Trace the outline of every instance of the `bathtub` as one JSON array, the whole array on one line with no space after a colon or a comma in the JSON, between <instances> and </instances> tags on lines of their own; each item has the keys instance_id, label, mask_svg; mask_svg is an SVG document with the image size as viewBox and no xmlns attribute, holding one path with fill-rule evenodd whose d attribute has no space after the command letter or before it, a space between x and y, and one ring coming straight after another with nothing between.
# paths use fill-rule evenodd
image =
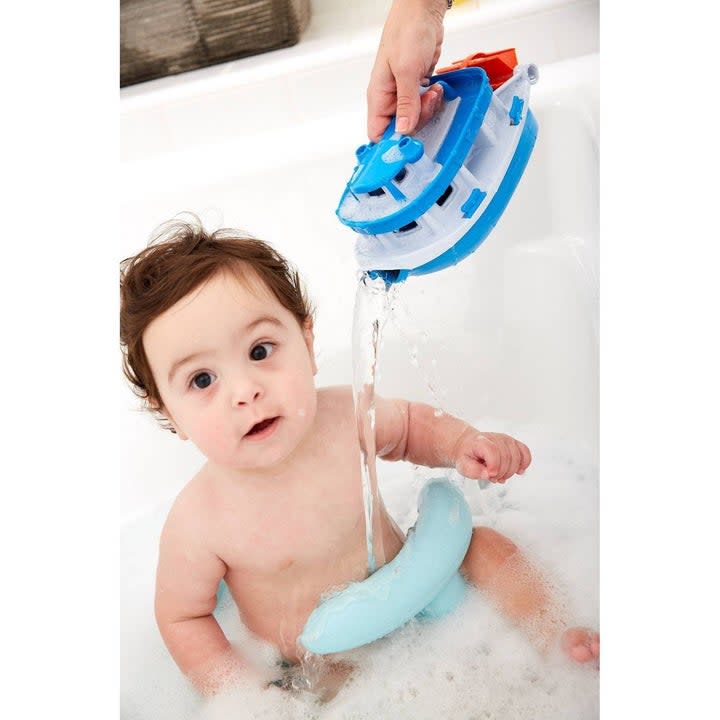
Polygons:
<instances>
[{"instance_id":1,"label":"bathtub","mask_svg":"<svg viewBox=\"0 0 720 720\"><path fill-rule=\"evenodd\" d=\"M516 46L520 61L537 63L541 77L532 90L531 105L540 125L537 145L526 172L503 218L477 252L458 266L430 276L410 279L400 290L397 316L386 328L379 364L378 393L426 401L488 429L513 433L530 444L535 459L527 475L502 489L465 483L475 520L491 524L528 546L565 588L578 619L597 625L598 280L598 3L531 0L521 2L468 2L448 14L441 65L477 50ZM385 7L376 2L376 14L338 32L325 1L302 42L293 48L127 88L121 93L121 258L139 251L156 225L185 209L198 213L208 227L241 227L272 243L296 263L318 308L316 334L319 385L350 382L352 370L350 347L356 272L352 253L353 233L339 224L333 213L353 165L355 147L364 140L364 92ZM235 705L202 705L175 668L153 623L152 600L157 539L172 498L203 461L194 448L159 428L126 391L120 424L129 451L121 458L122 586L121 706L123 718L231 717ZM513 639L494 653L486 696L472 700L486 709L486 717L519 717L553 696L552 717L597 718L597 679L585 671L540 666ZM404 529L415 521L414 499L425 475L407 466L379 464L378 474L385 503ZM256 699L257 717L382 717L360 698L360 681L321 710L306 705L273 709ZM388 696L416 718L424 716L408 680L398 673ZM372 656L367 673L382 698L379 656ZM512 711L496 699L503 693L515 698ZM448 650L455 641L450 636L437 639ZM460 718L460 704L443 711ZM421 684L438 692L431 675ZM509 662L508 646L523 660Z\"/></svg>"}]
</instances>

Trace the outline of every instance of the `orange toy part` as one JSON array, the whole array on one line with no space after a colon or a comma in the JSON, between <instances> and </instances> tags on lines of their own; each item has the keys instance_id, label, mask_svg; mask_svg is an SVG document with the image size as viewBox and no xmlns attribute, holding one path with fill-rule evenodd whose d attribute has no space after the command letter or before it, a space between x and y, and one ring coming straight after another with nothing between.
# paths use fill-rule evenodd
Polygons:
<instances>
[{"instance_id":1,"label":"orange toy part","mask_svg":"<svg viewBox=\"0 0 720 720\"><path fill-rule=\"evenodd\" d=\"M484 69L488 76L493 91L512 76L514 67L518 64L515 49L511 48L490 53L474 53L461 60L454 61L451 65L435 70L436 75L468 67L480 67Z\"/></svg>"}]
</instances>

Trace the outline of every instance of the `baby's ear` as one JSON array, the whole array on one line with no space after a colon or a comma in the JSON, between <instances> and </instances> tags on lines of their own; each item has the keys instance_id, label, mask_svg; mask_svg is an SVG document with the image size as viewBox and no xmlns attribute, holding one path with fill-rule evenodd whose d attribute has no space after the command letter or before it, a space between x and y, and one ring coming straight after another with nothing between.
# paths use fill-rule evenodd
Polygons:
<instances>
[{"instance_id":1,"label":"baby's ear","mask_svg":"<svg viewBox=\"0 0 720 720\"><path fill-rule=\"evenodd\" d=\"M177 425L173 420L166 415L171 425L171 431L178 436L179 439L183 441L187 441L188 437Z\"/></svg>"},{"instance_id":2,"label":"baby's ear","mask_svg":"<svg viewBox=\"0 0 720 720\"><path fill-rule=\"evenodd\" d=\"M149 402L150 408L154 411L159 413L165 417L172 433L177 435L180 440L186 441L188 438L174 420L168 411L160 402Z\"/></svg>"},{"instance_id":3,"label":"baby's ear","mask_svg":"<svg viewBox=\"0 0 720 720\"><path fill-rule=\"evenodd\" d=\"M180 440L184 441L188 440L188 437L182 430L165 408L161 409L162 414L166 417L171 427L173 433L177 435Z\"/></svg>"},{"instance_id":4,"label":"baby's ear","mask_svg":"<svg viewBox=\"0 0 720 720\"><path fill-rule=\"evenodd\" d=\"M311 360L313 375L317 374L317 367L314 352L314 325L312 317L305 318L303 325L303 333L305 341Z\"/></svg>"}]
</instances>

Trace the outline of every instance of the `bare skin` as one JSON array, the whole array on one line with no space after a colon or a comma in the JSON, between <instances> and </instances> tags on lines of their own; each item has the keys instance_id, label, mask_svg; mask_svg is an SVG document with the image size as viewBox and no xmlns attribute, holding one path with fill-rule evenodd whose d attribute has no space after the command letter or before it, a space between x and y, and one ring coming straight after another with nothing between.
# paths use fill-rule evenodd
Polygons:
<instances>
[{"instance_id":1,"label":"bare skin","mask_svg":"<svg viewBox=\"0 0 720 720\"><path fill-rule=\"evenodd\" d=\"M376 141L381 137L391 118L396 115L396 128L399 132L408 134L422 127L438 108L442 99L442 86L435 84L422 96L419 91L420 85L426 85L440 56L444 33L443 18L447 9L447 0L394 0L387 17L370 77L367 92L367 130L369 139Z\"/></svg>"},{"instance_id":2,"label":"bare skin","mask_svg":"<svg viewBox=\"0 0 720 720\"><path fill-rule=\"evenodd\" d=\"M192 439L209 461L181 492L170 512L161 537L156 589L156 618L163 637L177 664L203 694L213 693L249 668L228 642L212 614L218 582L224 578L247 628L275 646L286 659L296 663L300 652L296 640L323 592L365 578L367 562L359 465L359 450L351 391L347 386L315 390L312 324L301 325L261 284L220 274L155 320L147 330L143 341L164 402L163 409L182 439ZM379 398L376 407L376 443L380 457L436 467L455 467L467 477L502 482L525 470L532 459L526 445L504 434L481 433L453 416L436 417L431 406ZM472 583L488 594L499 610L523 627L541 648L559 642L569 657L581 662L596 658L600 649L594 632L555 623L552 597L539 572L532 568L512 542L492 530L477 527L461 570ZM402 547L404 537L382 505L379 514L386 560L391 560Z\"/></svg>"}]
</instances>

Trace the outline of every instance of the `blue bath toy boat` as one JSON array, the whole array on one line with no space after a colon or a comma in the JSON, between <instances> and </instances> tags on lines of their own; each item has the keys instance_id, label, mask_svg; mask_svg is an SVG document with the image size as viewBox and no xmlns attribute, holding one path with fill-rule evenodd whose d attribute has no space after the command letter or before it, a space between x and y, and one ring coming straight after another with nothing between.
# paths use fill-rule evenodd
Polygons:
<instances>
[{"instance_id":1,"label":"blue bath toy boat","mask_svg":"<svg viewBox=\"0 0 720 720\"><path fill-rule=\"evenodd\" d=\"M494 227L508 203L526 167L537 137L537 123L529 107L530 86L538 80L538 70L533 64L517 65L513 49L487 55L476 54L431 77L430 83L441 82L444 92L443 106L425 126L412 136L397 133L393 119L379 142L361 145L356 151L357 163L336 210L339 220L359 234L354 250L360 269L384 277L388 283L439 270L457 263L474 251Z\"/></svg>"}]
</instances>

